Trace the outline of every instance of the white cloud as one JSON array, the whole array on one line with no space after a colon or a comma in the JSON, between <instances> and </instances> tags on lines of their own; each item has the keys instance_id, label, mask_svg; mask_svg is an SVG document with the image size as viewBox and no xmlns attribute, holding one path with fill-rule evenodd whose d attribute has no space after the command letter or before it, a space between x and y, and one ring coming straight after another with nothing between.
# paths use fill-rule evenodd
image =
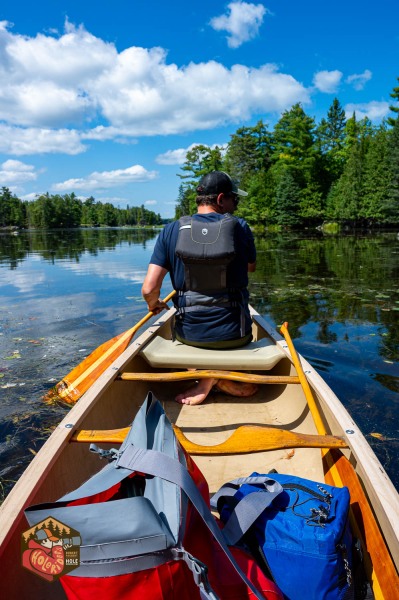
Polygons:
<instances>
[{"instance_id":1,"label":"white cloud","mask_svg":"<svg viewBox=\"0 0 399 600\"><path fill-rule=\"evenodd\" d=\"M186 148L181 148L173 150L169 150L166 152L157 156L155 160L158 164L165 165L180 165L185 163L186 157L187 152L196 144L194 144Z\"/></svg>"},{"instance_id":2,"label":"white cloud","mask_svg":"<svg viewBox=\"0 0 399 600\"><path fill-rule=\"evenodd\" d=\"M0 124L0 152L17 156L29 154L46 153L62 153L71 155L75 155L85 151L86 147L81 143L79 132L75 130L63 129L55 130L29 127L31 128L25 128Z\"/></svg>"},{"instance_id":3,"label":"white cloud","mask_svg":"<svg viewBox=\"0 0 399 600\"><path fill-rule=\"evenodd\" d=\"M147 202L146 200L144 204L147 206L149 206L156 205L158 202L155 200L148 200Z\"/></svg>"},{"instance_id":4,"label":"white cloud","mask_svg":"<svg viewBox=\"0 0 399 600\"><path fill-rule=\"evenodd\" d=\"M108 259L104 256L100 262L92 261L90 257L82 255L78 263L76 262L61 261L59 264L65 269L73 272L79 276L96 275L102 278L110 278L133 282L134 283L142 283L144 279L146 272L145 268L134 267L130 264L126 265L118 261Z\"/></svg>"},{"instance_id":5,"label":"white cloud","mask_svg":"<svg viewBox=\"0 0 399 600\"><path fill-rule=\"evenodd\" d=\"M120 128L109 126L99 126L82 132L81 137L82 140L86 140L103 141L112 140L117 143L128 144L137 144L138 140L128 137L129 133L124 127Z\"/></svg>"},{"instance_id":6,"label":"white cloud","mask_svg":"<svg viewBox=\"0 0 399 600\"><path fill-rule=\"evenodd\" d=\"M316 73L313 78L313 81L315 88L324 93L334 93L337 91L343 75L342 71L336 70L330 71L324 70Z\"/></svg>"},{"instance_id":7,"label":"white cloud","mask_svg":"<svg viewBox=\"0 0 399 600\"><path fill-rule=\"evenodd\" d=\"M28 126L57 127L67 123L77 123L93 115L96 107L96 100L90 93L90 83L106 70L111 68L117 54L115 47L90 34L82 27L76 28L67 22L64 35L58 38L48 35L39 34L35 37L22 36L8 31L7 25L3 22L0 26L0 74L6 85L2 86L0 97L0 118L10 123Z\"/></svg>"},{"instance_id":8,"label":"white cloud","mask_svg":"<svg viewBox=\"0 0 399 600\"><path fill-rule=\"evenodd\" d=\"M0 179L1 185L8 186L13 185L13 186L37 180L37 175L34 166L16 160L7 160L0 165Z\"/></svg>"},{"instance_id":9,"label":"white cloud","mask_svg":"<svg viewBox=\"0 0 399 600\"><path fill-rule=\"evenodd\" d=\"M33 291L37 287L45 283L46 279L45 274L40 272L31 270L21 271L20 269L10 270L2 269L1 282L3 286L7 285L15 287L20 293L27 294Z\"/></svg>"},{"instance_id":10,"label":"white cloud","mask_svg":"<svg viewBox=\"0 0 399 600\"><path fill-rule=\"evenodd\" d=\"M254 113L282 112L296 102L309 103L310 91L290 75L279 72L275 65L268 64L255 68L237 64L229 68L215 61L193 63L183 66L167 62L167 53L161 48L130 47L120 52L114 46L67 22L63 35L41 34L31 37L14 34L4 22L0 26L0 123L0 151L16 155L43 152L77 154L86 150L85 141L113 140L122 143L135 143L134 137L185 133L189 131L204 130L249 119ZM260 24L266 9L261 4L234 3L230 5L231 14L230 27L237 40L253 34Z\"/></svg>"},{"instance_id":11,"label":"white cloud","mask_svg":"<svg viewBox=\"0 0 399 600\"><path fill-rule=\"evenodd\" d=\"M212 18L210 22L211 27L217 31L224 31L228 32L227 41L229 48L237 48L246 42L254 38L258 35L259 29L263 22L264 16L268 12L264 5L260 4L256 4L239 1L229 3L227 7L229 12L227 14Z\"/></svg>"},{"instance_id":12,"label":"white cloud","mask_svg":"<svg viewBox=\"0 0 399 600\"><path fill-rule=\"evenodd\" d=\"M158 164L167 165L182 165L186 160L186 154L196 146L201 145L198 143L194 143L186 148L181 148L173 150L169 150L166 152L157 156L155 160ZM213 149L217 147L221 150L221 154L227 148L227 144L214 144L209 148Z\"/></svg>"},{"instance_id":13,"label":"white cloud","mask_svg":"<svg viewBox=\"0 0 399 600\"><path fill-rule=\"evenodd\" d=\"M21 200L31 201L36 200L39 195L40 197L40 193L33 192L28 194L22 195L19 196Z\"/></svg>"},{"instance_id":14,"label":"white cloud","mask_svg":"<svg viewBox=\"0 0 399 600\"><path fill-rule=\"evenodd\" d=\"M136 182L143 182L155 179L157 176L157 171L148 171L140 165L134 165L125 169L119 169L111 171L94 172L84 178L78 178L70 179L60 183L55 184L51 187L55 191L60 191L67 192L73 190L80 190L89 191L105 189Z\"/></svg>"},{"instance_id":15,"label":"white cloud","mask_svg":"<svg viewBox=\"0 0 399 600\"><path fill-rule=\"evenodd\" d=\"M368 103L352 104L352 103L345 105L345 110L346 118L352 117L354 111L356 114L356 118L359 120L366 117L373 121L379 121L388 115L390 110L388 102L382 101L372 101Z\"/></svg>"},{"instance_id":16,"label":"white cloud","mask_svg":"<svg viewBox=\"0 0 399 600\"><path fill-rule=\"evenodd\" d=\"M114 205L115 206L120 206L121 208L125 208L128 204L131 205L132 201L132 199L116 196L110 196L106 197L102 196L101 197L97 195L96 197L96 201L98 201L104 204L105 203L110 203ZM85 198L80 198L83 200L87 197L83 197Z\"/></svg>"},{"instance_id":17,"label":"white cloud","mask_svg":"<svg viewBox=\"0 0 399 600\"><path fill-rule=\"evenodd\" d=\"M103 114L112 126L120 129L126 135L132 136L176 134L199 129L203 130L249 118L253 112L278 112L297 102L308 103L310 93L290 75L278 73L275 65L264 65L256 69L236 64L230 69L214 61L196 64L192 63L180 69L175 65L166 65L166 55L158 49L148 51L132 47L119 56L119 64L112 72L100 77L96 83L98 102ZM138 78L134 68L140 60L145 66L145 74ZM128 61L125 55L130 54Z\"/></svg>"},{"instance_id":18,"label":"white cloud","mask_svg":"<svg viewBox=\"0 0 399 600\"><path fill-rule=\"evenodd\" d=\"M346 82L353 85L354 89L358 91L362 90L367 82L372 78L372 73L370 70L366 69L362 74L355 74L351 75L346 78Z\"/></svg>"}]
</instances>

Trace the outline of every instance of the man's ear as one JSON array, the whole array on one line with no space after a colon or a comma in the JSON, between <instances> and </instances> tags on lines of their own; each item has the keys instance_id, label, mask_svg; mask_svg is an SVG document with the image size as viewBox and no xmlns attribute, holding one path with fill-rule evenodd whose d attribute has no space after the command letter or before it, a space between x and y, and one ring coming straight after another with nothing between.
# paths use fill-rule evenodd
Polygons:
<instances>
[{"instance_id":1,"label":"man's ear","mask_svg":"<svg viewBox=\"0 0 399 600\"><path fill-rule=\"evenodd\" d=\"M225 193L220 193L217 198L217 205L221 207L223 206L224 194Z\"/></svg>"}]
</instances>

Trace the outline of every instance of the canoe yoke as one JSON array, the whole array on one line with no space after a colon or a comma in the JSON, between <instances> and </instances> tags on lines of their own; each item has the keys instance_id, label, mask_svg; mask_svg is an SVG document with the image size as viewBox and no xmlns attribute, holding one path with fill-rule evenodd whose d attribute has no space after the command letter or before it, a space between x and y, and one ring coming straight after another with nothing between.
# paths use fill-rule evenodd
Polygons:
<instances>
[{"instance_id":1,"label":"canoe yoke","mask_svg":"<svg viewBox=\"0 0 399 600\"><path fill-rule=\"evenodd\" d=\"M184 368L234 370L253 371L271 370L285 355L278 345L268 338L252 342L241 348L219 350L198 348L176 341L168 340L156 335L140 352L150 366L157 368Z\"/></svg>"}]
</instances>

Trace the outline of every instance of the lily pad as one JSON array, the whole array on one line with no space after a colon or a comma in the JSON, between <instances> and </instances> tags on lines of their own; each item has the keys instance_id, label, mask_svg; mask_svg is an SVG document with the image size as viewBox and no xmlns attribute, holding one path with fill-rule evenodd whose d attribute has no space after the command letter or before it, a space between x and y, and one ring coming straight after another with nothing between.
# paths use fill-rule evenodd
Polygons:
<instances>
[{"instance_id":1,"label":"lily pad","mask_svg":"<svg viewBox=\"0 0 399 600\"><path fill-rule=\"evenodd\" d=\"M384 436L380 433L376 432L374 432L370 433L371 436L378 439L382 441L386 441L385 440Z\"/></svg>"},{"instance_id":2,"label":"lily pad","mask_svg":"<svg viewBox=\"0 0 399 600\"><path fill-rule=\"evenodd\" d=\"M6 360L20 359L21 357L20 353L18 351L14 351L12 355L6 356L5 359Z\"/></svg>"}]
</instances>

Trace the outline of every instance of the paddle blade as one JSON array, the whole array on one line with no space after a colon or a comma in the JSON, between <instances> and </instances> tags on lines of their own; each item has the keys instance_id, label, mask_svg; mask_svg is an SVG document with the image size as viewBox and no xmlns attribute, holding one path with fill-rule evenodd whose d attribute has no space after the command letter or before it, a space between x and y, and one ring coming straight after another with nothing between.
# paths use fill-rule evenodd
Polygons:
<instances>
[{"instance_id":1,"label":"paddle blade","mask_svg":"<svg viewBox=\"0 0 399 600\"><path fill-rule=\"evenodd\" d=\"M178 426L173 425L174 432L180 443L189 454L200 455L240 454L280 449L317 447L340 448L348 446L341 437L305 434L264 426L245 425L237 428L228 439L219 444L208 446L196 444L187 438ZM130 428L109 430L77 430L71 439L75 442L108 443L122 443Z\"/></svg>"},{"instance_id":2,"label":"paddle blade","mask_svg":"<svg viewBox=\"0 0 399 600\"><path fill-rule=\"evenodd\" d=\"M69 404L74 404L90 387L98 378L126 348L130 342L137 327L134 327L126 331L105 342L97 348L48 392L43 398L46 403L54 403L60 401Z\"/></svg>"}]
</instances>

